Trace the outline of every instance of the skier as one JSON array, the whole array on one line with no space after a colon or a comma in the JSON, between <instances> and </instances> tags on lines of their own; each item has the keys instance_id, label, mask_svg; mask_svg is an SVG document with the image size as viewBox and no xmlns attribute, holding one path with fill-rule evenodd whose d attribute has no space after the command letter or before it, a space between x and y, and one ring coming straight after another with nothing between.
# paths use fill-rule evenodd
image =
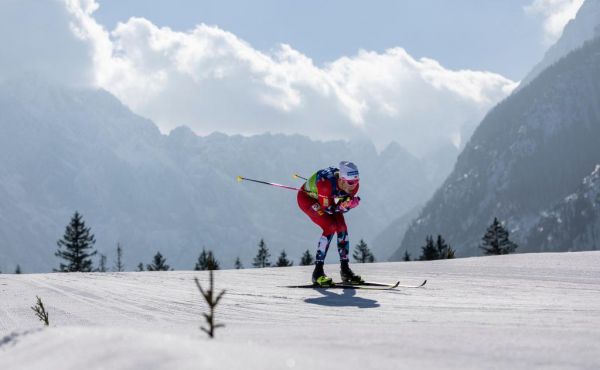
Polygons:
<instances>
[{"instance_id":1,"label":"skier","mask_svg":"<svg viewBox=\"0 0 600 370\"><path fill-rule=\"evenodd\" d=\"M298 206L315 223L321 227L323 231L318 243L315 266L312 276L313 283L322 286L330 286L333 280L325 275L323 267L326 255L333 236L337 233L337 246L341 265L340 274L343 282L355 284L359 284L364 282L359 275L354 274L349 266L349 248L348 233L343 214L359 205L360 199L357 195L359 187L359 174L357 166L353 162L341 161L338 168L331 167L317 171L306 181L297 195Z\"/></svg>"}]
</instances>

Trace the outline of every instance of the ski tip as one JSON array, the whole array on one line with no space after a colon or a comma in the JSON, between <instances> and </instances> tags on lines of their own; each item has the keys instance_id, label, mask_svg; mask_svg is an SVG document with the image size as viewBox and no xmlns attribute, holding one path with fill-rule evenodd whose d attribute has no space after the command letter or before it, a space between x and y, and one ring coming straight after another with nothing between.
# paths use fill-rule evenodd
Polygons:
<instances>
[{"instance_id":1,"label":"ski tip","mask_svg":"<svg viewBox=\"0 0 600 370\"><path fill-rule=\"evenodd\" d=\"M297 174L293 174L293 178L296 179L298 178L298 175Z\"/></svg>"},{"instance_id":2,"label":"ski tip","mask_svg":"<svg viewBox=\"0 0 600 370\"><path fill-rule=\"evenodd\" d=\"M237 176L236 178L237 182L241 182L243 179L243 177L241 176Z\"/></svg>"}]
</instances>

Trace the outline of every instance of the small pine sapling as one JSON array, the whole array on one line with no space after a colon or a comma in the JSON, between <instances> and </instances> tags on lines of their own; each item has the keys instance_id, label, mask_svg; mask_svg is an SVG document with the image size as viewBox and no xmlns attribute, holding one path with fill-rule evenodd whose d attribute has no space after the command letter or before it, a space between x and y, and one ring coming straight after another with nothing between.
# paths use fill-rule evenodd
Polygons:
<instances>
[{"instance_id":1,"label":"small pine sapling","mask_svg":"<svg viewBox=\"0 0 600 370\"><path fill-rule=\"evenodd\" d=\"M40 321L44 322L45 326L49 326L49 316L41 300L38 296L36 296L37 300L37 301L36 305L31 307L32 311L33 310Z\"/></svg>"},{"instance_id":2,"label":"small pine sapling","mask_svg":"<svg viewBox=\"0 0 600 370\"><path fill-rule=\"evenodd\" d=\"M200 284L198 279L194 278L196 284L202 295L206 301L210 309L209 313L203 313L209 328L201 327L201 330L205 332L212 338L214 337L214 330L217 328L226 326L223 324L215 324L214 319L214 311L216 306L224 294L225 290L221 291L213 300L214 294L214 285L213 270L209 270L209 289L205 291Z\"/></svg>"}]
</instances>

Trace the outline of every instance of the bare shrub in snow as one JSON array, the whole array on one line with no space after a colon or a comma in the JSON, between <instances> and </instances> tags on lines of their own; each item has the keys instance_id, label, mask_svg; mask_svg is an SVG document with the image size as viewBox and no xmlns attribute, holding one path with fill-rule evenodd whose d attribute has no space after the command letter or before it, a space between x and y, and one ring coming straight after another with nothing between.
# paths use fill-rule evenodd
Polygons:
<instances>
[{"instance_id":1,"label":"bare shrub in snow","mask_svg":"<svg viewBox=\"0 0 600 370\"><path fill-rule=\"evenodd\" d=\"M37 300L37 301L36 305L31 307L31 308L39 319L40 321L44 322L45 326L49 326L49 316L41 300L38 296L36 296Z\"/></svg>"},{"instance_id":2,"label":"bare shrub in snow","mask_svg":"<svg viewBox=\"0 0 600 370\"><path fill-rule=\"evenodd\" d=\"M215 308L224 294L225 290L221 291L215 298L214 295L214 281L213 270L209 270L209 290L204 290L200 284L199 280L196 278L194 278L196 284L202 295L206 301L209 307L209 313L203 313L208 325L208 328L202 327L200 329L207 333L212 339L214 336L214 330L217 328L226 326L223 324L215 324L214 319L214 314Z\"/></svg>"}]
</instances>

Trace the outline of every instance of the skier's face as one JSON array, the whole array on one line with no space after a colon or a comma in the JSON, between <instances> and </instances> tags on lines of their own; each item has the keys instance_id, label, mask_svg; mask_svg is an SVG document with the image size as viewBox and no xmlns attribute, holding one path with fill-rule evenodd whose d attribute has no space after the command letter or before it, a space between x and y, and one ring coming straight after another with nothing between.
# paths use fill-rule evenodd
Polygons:
<instances>
[{"instance_id":1,"label":"skier's face","mask_svg":"<svg viewBox=\"0 0 600 370\"><path fill-rule=\"evenodd\" d=\"M338 184L340 188L344 191L348 193L352 192L358 185L359 181L358 179L352 180L348 180L341 178L339 178Z\"/></svg>"}]
</instances>

